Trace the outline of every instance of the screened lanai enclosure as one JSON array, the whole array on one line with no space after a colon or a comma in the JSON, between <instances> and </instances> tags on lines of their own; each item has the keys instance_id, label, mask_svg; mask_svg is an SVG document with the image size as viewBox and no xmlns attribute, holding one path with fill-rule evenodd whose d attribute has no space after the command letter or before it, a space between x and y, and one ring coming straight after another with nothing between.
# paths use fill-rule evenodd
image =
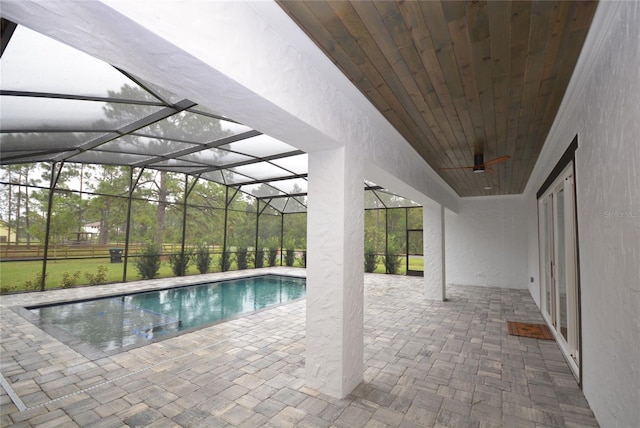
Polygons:
<instances>
[{"instance_id":1,"label":"screened lanai enclosure","mask_svg":"<svg viewBox=\"0 0 640 428\"><path fill-rule=\"evenodd\" d=\"M307 155L294 147L175 94L28 29L2 19L0 151L0 249L3 292L73 286L279 265L306 266ZM365 270L375 272L419 274L422 270L422 207L369 182L365 182Z\"/></svg>"}]
</instances>

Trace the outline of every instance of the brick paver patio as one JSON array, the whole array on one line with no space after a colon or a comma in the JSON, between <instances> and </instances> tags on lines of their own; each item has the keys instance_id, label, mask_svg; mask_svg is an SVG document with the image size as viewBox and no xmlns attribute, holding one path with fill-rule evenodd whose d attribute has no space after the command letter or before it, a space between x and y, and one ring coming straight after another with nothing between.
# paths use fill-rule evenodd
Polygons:
<instances>
[{"instance_id":1,"label":"brick paver patio","mask_svg":"<svg viewBox=\"0 0 640 428\"><path fill-rule=\"evenodd\" d=\"M506 320L542 323L541 315L527 290L450 286L446 302L425 301L422 297L422 278L365 274L365 379L346 399L338 400L304 386L305 300L300 300L110 356L93 360L53 338L9 308L18 306L152 288L203 280L195 277L80 288L2 297L1 369L4 382L1 399L2 426L92 427L150 426L157 427L490 427L576 427L599 426L555 342L508 335ZM207 274L210 279L241 276L247 273ZM304 270L276 268L275 272L303 274ZM5 386L16 394L18 405L9 395ZM250 273L274 271L264 268Z\"/></svg>"}]
</instances>

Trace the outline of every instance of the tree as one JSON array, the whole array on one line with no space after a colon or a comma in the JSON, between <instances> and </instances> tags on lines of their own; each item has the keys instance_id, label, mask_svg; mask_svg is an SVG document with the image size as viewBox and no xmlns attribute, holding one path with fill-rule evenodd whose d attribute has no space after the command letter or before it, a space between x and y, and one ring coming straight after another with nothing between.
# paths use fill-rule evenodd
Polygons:
<instances>
[{"instance_id":1,"label":"tree","mask_svg":"<svg viewBox=\"0 0 640 428\"><path fill-rule=\"evenodd\" d=\"M153 224L153 236L150 238L161 248L164 239L165 221L165 216L168 203L170 197L175 197L176 188L175 183L169 184L169 180L166 171L154 171L145 174L145 180L140 185L140 189L146 189L146 195L149 200L148 202L155 207L155 218Z\"/></svg>"},{"instance_id":2,"label":"tree","mask_svg":"<svg viewBox=\"0 0 640 428\"><path fill-rule=\"evenodd\" d=\"M102 165L95 168L95 172L97 180L91 182L89 186L97 195L90 200L85 211L86 220L100 223L98 238L99 245L106 245L109 241L126 223L127 201L129 182L129 168L116 166Z\"/></svg>"},{"instance_id":3,"label":"tree","mask_svg":"<svg viewBox=\"0 0 640 428\"><path fill-rule=\"evenodd\" d=\"M389 251L393 250L395 254L406 254L406 214L404 208L392 208L386 210L387 239Z\"/></svg>"},{"instance_id":4,"label":"tree","mask_svg":"<svg viewBox=\"0 0 640 428\"><path fill-rule=\"evenodd\" d=\"M3 189L4 197L0 199L0 203L3 203L3 213L2 218L6 221L8 228L8 239L10 244L12 234L12 230L15 232L17 225L14 219L19 218L19 209L16 211L15 202L15 195L20 192L19 179L16 178L21 165L8 165L3 168L2 175L2 180L8 183ZM17 246L17 238L15 243Z\"/></svg>"},{"instance_id":5,"label":"tree","mask_svg":"<svg viewBox=\"0 0 640 428\"><path fill-rule=\"evenodd\" d=\"M284 237L285 242L292 241L297 249L306 249L306 243L307 219L306 211L301 212L289 212L284 215ZM297 194L302 193L302 189L295 183L290 194ZM289 199L287 206L297 207L298 205L297 197Z\"/></svg>"},{"instance_id":6,"label":"tree","mask_svg":"<svg viewBox=\"0 0 640 428\"><path fill-rule=\"evenodd\" d=\"M196 184L188 199L189 207L187 222L187 242L195 242L204 238L208 243L221 245L223 241L223 230L225 199L225 186L206 180L200 180Z\"/></svg>"},{"instance_id":7,"label":"tree","mask_svg":"<svg viewBox=\"0 0 640 428\"><path fill-rule=\"evenodd\" d=\"M54 193L53 206L51 217L50 235L53 239L53 242L61 242L69 239L74 231L81 227L77 213L80 202L80 197L78 193L67 191L58 191Z\"/></svg>"},{"instance_id":8,"label":"tree","mask_svg":"<svg viewBox=\"0 0 640 428\"><path fill-rule=\"evenodd\" d=\"M232 246L245 248L254 245L255 239L255 223L256 215L255 206L245 197L239 192L229 206L228 219L228 245Z\"/></svg>"},{"instance_id":9,"label":"tree","mask_svg":"<svg viewBox=\"0 0 640 428\"><path fill-rule=\"evenodd\" d=\"M32 195L31 188L40 184L40 164L33 163L29 164L23 164L7 165L3 167L2 175L2 179L9 183L4 189L4 196L5 204L2 210L6 212L2 217L6 218L9 229L9 237L12 234L11 229L15 232L16 240L15 244L17 245L20 239L26 239L27 245L31 244L30 224L32 217L31 213L32 207Z\"/></svg>"},{"instance_id":10,"label":"tree","mask_svg":"<svg viewBox=\"0 0 640 428\"><path fill-rule=\"evenodd\" d=\"M385 233L385 214L386 210L382 209L371 209L365 211L365 247L377 253L382 253L385 249L385 241L386 237Z\"/></svg>"},{"instance_id":11,"label":"tree","mask_svg":"<svg viewBox=\"0 0 640 428\"><path fill-rule=\"evenodd\" d=\"M282 215L273 205L277 204L277 201L285 201L281 198L274 198L273 200L267 199L260 199L257 206L260 213L258 233L258 246L261 248L272 246L275 241L280 242L282 221ZM267 184L263 183L257 189L254 193L256 196L268 198L270 196L275 196L279 195L279 191ZM265 204L269 205L265 208Z\"/></svg>"},{"instance_id":12,"label":"tree","mask_svg":"<svg viewBox=\"0 0 640 428\"><path fill-rule=\"evenodd\" d=\"M170 153L177 150L174 146L177 141L210 142L226 136L228 132L223 131L219 119L184 111L173 115L163 120L147 125L144 130L145 134L154 137L144 137L129 135L123 142L146 148L146 152L152 155L164 153ZM180 180L173 180L170 174L164 170L159 170L151 181L156 208L154 242L160 246L164 238L166 211L171 202L181 198L182 189ZM157 107L149 106L122 104L111 104L104 107L106 119L123 123L133 123L139 118L154 113ZM124 84L119 92L109 91L109 96L128 99L143 99L150 97L143 89ZM197 154L190 155L197 158Z\"/></svg>"},{"instance_id":13,"label":"tree","mask_svg":"<svg viewBox=\"0 0 640 428\"><path fill-rule=\"evenodd\" d=\"M66 189L55 190L52 201L51 216L49 234L51 243L60 242L69 239L70 235L78 228L79 220L77 213L80 200L79 194ZM32 192L31 201L34 206L37 207L41 214L30 212L30 222L29 233L41 242L44 242L46 230L46 220L49 198L49 189L39 189Z\"/></svg>"},{"instance_id":14,"label":"tree","mask_svg":"<svg viewBox=\"0 0 640 428\"><path fill-rule=\"evenodd\" d=\"M84 190L85 183L93 178L93 171L97 168L93 165L80 164L75 167L80 170L78 172L79 185L80 203L78 209L78 214L79 222L77 233L78 231L78 237L80 237L80 233L83 232L84 220L84 213L87 207L87 203L83 199Z\"/></svg>"}]
</instances>

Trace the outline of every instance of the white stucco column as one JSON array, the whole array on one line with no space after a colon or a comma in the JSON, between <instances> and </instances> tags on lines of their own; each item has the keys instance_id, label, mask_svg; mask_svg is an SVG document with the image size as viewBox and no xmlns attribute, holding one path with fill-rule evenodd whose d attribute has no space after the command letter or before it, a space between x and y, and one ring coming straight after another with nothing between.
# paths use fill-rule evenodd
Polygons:
<instances>
[{"instance_id":1,"label":"white stucco column","mask_svg":"<svg viewBox=\"0 0 640 428\"><path fill-rule=\"evenodd\" d=\"M445 237L445 215L443 206L423 206L423 213L424 253L424 276L425 298L431 300L446 300Z\"/></svg>"},{"instance_id":2,"label":"white stucco column","mask_svg":"<svg viewBox=\"0 0 640 428\"><path fill-rule=\"evenodd\" d=\"M364 195L363 160L353 150L344 147L309 154L309 170L307 234L308 261L307 265L306 358L306 377L308 386L331 396L342 398L352 391L363 379L363 287Z\"/></svg>"}]
</instances>

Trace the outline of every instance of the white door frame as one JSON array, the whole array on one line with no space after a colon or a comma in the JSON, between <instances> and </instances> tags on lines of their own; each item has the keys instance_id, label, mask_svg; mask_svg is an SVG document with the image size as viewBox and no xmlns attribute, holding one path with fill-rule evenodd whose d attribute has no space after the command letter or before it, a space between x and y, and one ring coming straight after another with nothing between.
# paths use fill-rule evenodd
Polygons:
<instances>
[{"instance_id":1,"label":"white door frame","mask_svg":"<svg viewBox=\"0 0 640 428\"><path fill-rule=\"evenodd\" d=\"M581 377L581 364L580 345L581 341L577 243L577 232L575 194L575 180L573 162L569 162L544 193L538 198L540 266L540 293L541 311L569 365L579 382ZM561 294L561 287L567 291L563 301ZM562 313L562 304L566 304L566 314ZM566 324L566 329L563 333L563 324ZM562 227L557 223L562 222Z\"/></svg>"}]
</instances>

